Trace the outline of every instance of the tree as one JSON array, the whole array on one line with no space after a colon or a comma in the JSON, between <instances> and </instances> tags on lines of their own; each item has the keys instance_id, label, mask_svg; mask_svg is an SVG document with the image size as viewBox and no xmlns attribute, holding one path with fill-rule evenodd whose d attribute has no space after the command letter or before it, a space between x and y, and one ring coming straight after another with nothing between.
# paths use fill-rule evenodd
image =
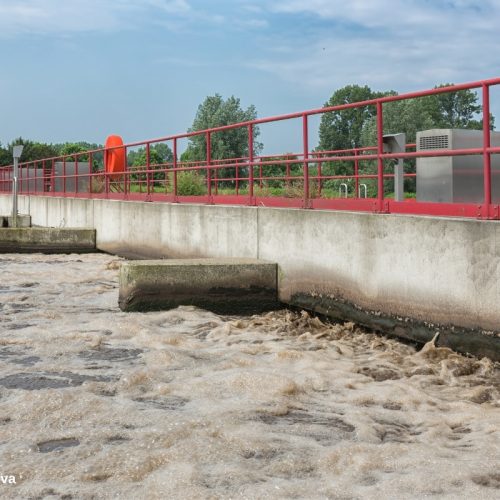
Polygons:
<instances>
[{"instance_id":1,"label":"tree","mask_svg":"<svg viewBox=\"0 0 500 500\"><path fill-rule=\"evenodd\" d=\"M0 166L8 166L12 164L13 162L12 156L8 149L4 147L1 146L1 143L0 145Z\"/></svg>"},{"instance_id":2,"label":"tree","mask_svg":"<svg viewBox=\"0 0 500 500\"><path fill-rule=\"evenodd\" d=\"M478 102L478 98L476 94L473 90L462 90L460 91L433 95L422 99L422 105L428 112L432 118L434 124L434 128L453 128L482 129L482 119L476 118L483 108ZM434 88L440 88L454 85L449 83L444 83Z\"/></svg>"},{"instance_id":3,"label":"tree","mask_svg":"<svg viewBox=\"0 0 500 500\"><path fill-rule=\"evenodd\" d=\"M256 108L251 104L247 109L242 109L239 98L232 96L225 100L217 93L213 96L208 96L198 108L193 124L189 131L193 132L226 125L254 120L257 116ZM224 160L248 157L248 127L239 127L231 130L211 133L211 160ZM206 161L206 134L201 134L190 137L188 148L180 158L184 161ZM256 140L260 133L259 128L254 125L253 132L254 142L253 147L254 155L258 155L264 146ZM235 167L223 169L218 169L218 178L235 178ZM244 174L241 168L240 175Z\"/></svg>"},{"instance_id":4,"label":"tree","mask_svg":"<svg viewBox=\"0 0 500 500\"><path fill-rule=\"evenodd\" d=\"M341 150L361 147L361 133L366 122L376 114L376 108L373 106L365 106L358 108L352 108L339 111L326 112L322 116L319 129L319 143L318 150L326 151L333 150ZM372 91L368 86L348 85L334 92L330 99L325 103L324 107L329 107L369 100L382 96L384 94Z\"/></svg>"},{"instance_id":5,"label":"tree","mask_svg":"<svg viewBox=\"0 0 500 500\"><path fill-rule=\"evenodd\" d=\"M168 145L164 143L158 143L150 146L149 151L149 161L150 165L163 165L173 161L173 155L172 151ZM145 146L135 151L128 152L127 162L129 166L138 167L145 167L147 164L147 150Z\"/></svg>"},{"instance_id":6,"label":"tree","mask_svg":"<svg viewBox=\"0 0 500 500\"><path fill-rule=\"evenodd\" d=\"M388 102L383 105L383 134L400 133L406 133L406 143L415 142L417 131L424 130L435 127L435 122L433 117L427 108L417 99L404 100ZM361 143L363 147L376 146L377 142L377 121L375 116L365 122L361 135Z\"/></svg>"},{"instance_id":7,"label":"tree","mask_svg":"<svg viewBox=\"0 0 500 500\"><path fill-rule=\"evenodd\" d=\"M164 143L158 143L149 146L149 163L150 169L162 169L166 168L168 164L173 162L173 155L172 151L168 145ZM147 161L147 147L143 147L135 151L128 152L127 161L128 165L132 167L132 170L146 170L148 162ZM159 180L166 181L166 174L163 172L155 172L152 176L153 179L159 181ZM147 174L133 174L131 179L136 180L140 178L144 180Z\"/></svg>"},{"instance_id":8,"label":"tree","mask_svg":"<svg viewBox=\"0 0 500 500\"><path fill-rule=\"evenodd\" d=\"M20 162L28 162L50 158L56 157L58 154L58 150L55 145L36 142L30 140L26 140L21 137L19 137L12 142L8 147L10 156L12 156L12 149L14 145L22 145L24 146Z\"/></svg>"},{"instance_id":9,"label":"tree","mask_svg":"<svg viewBox=\"0 0 500 500\"><path fill-rule=\"evenodd\" d=\"M362 133L366 123L376 116L376 106L366 106L323 113L321 119L319 130L319 144L316 151L333 151L359 148L362 144ZM349 85L334 92L330 99L325 103L325 107L342 105L374 99L390 93L374 92L369 86ZM332 162L322 163L322 174L327 175L353 175L354 169L352 161L336 161ZM345 182L344 180L330 180L325 183L327 187L337 190L340 183Z\"/></svg>"}]
</instances>

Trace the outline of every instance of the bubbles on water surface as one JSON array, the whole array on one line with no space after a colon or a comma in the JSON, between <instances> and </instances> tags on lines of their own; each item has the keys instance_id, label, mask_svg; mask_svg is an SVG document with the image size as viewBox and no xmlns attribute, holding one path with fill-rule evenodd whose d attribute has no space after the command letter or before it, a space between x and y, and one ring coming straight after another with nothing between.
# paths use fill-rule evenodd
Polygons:
<instances>
[{"instance_id":1,"label":"bubbles on water surface","mask_svg":"<svg viewBox=\"0 0 500 500\"><path fill-rule=\"evenodd\" d=\"M352 324L327 324L305 313L281 311L250 317L222 317L191 307L152 313L122 313L117 306L117 258L98 254L84 256L0 255L2 278L0 293L0 463L18 478L16 487L0 486L4 498L267 498L499 498L499 367L488 360L469 359L430 343L422 350L366 332Z\"/></svg>"}]
</instances>

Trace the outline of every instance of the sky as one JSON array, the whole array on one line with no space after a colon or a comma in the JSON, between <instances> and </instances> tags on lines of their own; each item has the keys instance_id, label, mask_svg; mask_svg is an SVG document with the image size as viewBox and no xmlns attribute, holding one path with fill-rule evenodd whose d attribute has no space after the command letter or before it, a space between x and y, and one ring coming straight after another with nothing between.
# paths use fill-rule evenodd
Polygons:
<instances>
[{"instance_id":1,"label":"sky","mask_svg":"<svg viewBox=\"0 0 500 500\"><path fill-rule=\"evenodd\" d=\"M185 132L192 123L199 104L209 95L237 96L244 108L255 104L259 118L321 107L336 89L348 84L368 85L374 90L395 90L400 93L429 88L444 82L465 82L500 76L500 0L91 0L0 0L0 143L5 144L20 136L33 140L54 143L80 141L103 143L109 134L120 134L127 143ZM297 122L260 127L266 154L300 150L300 128ZM492 90L492 107L500 124L500 85ZM311 120L311 141L315 141L318 121Z\"/></svg>"}]
</instances>

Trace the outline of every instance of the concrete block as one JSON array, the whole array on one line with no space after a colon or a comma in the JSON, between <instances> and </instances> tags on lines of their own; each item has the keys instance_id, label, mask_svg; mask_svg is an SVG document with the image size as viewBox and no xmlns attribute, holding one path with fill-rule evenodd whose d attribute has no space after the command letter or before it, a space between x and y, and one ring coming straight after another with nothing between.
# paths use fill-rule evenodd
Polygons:
<instances>
[{"instance_id":1,"label":"concrete block","mask_svg":"<svg viewBox=\"0 0 500 500\"><path fill-rule=\"evenodd\" d=\"M29 215L19 214L17 217L17 227L22 228L31 227L31 216ZM1 221L0 227L14 227L13 217L9 215L10 216L0 216L0 223Z\"/></svg>"},{"instance_id":2,"label":"concrete block","mask_svg":"<svg viewBox=\"0 0 500 500\"><path fill-rule=\"evenodd\" d=\"M87 253L96 251L95 240L95 230L91 229L55 228L0 228L0 253L29 253L33 252L52 253Z\"/></svg>"},{"instance_id":3,"label":"concrete block","mask_svg":"<svg viewBox=\"0 0 500 500\"><path fill-rule=\"evenodd\" d=\"M120 272L119 306L123 311L139 311L172 309L181 305L194 305L221 314L251 314L279 308L277 297L277 264L256 259L225 258L223 259L183 259L132 261L122 264Z\"/></svg>"}]
</instances>

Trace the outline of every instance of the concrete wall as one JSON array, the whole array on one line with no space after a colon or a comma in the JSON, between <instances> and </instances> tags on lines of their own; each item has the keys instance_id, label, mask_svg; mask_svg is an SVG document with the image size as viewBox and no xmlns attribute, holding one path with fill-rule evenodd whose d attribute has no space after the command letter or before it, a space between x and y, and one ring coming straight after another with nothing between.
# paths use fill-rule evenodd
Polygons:
<instances>
[{"instance_id":1,"label":"concrete wall","mask_svg":"<svg viewBox=\"0 0 500 500\"><path fill-rule=\"evenodd\" d=\"M380 215L332 211L170 204L21 196L19 202L20 212L31 214L33 224L46 226L91 227L97 229L97 247L113 253L154 257L251 257L269 260L279 263L279 294L282 301L314 309L347 319L357 310L369 311L371 317L393 318L379 328L396 330L414 321L425 323L428 328L425 338L436 330L433 324L484 330L500 330L500 228L499 222L395 215ZM10 197L0 195L0 213L9 213ZM328 306L324 303L348 304L351 312ZM357 318L362 324L371 322Z\"/></svg>"}]
</instances>

